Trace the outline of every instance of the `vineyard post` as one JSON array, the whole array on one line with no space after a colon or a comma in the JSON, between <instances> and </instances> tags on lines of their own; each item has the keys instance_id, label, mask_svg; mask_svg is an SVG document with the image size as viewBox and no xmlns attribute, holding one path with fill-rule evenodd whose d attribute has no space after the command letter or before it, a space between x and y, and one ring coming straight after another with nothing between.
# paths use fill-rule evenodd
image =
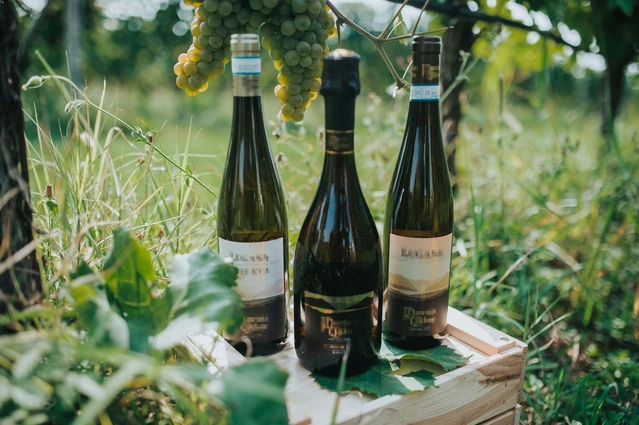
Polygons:
<instances>
[{"instance_id":1,"label":"vineyard post","mask_svg":"<svg viewBox=\"0 0 639 425\"><path fill-rule=\"evenodd\" d=\"M18 54L20 30L16 8L13 0L0 0L0 315L10 314L40 302L42 298L42 282L33 231L26 144L24 132L24 122L21 99ZM10 331L0 324L0 334Z\"/></svg>"}]
</instances>

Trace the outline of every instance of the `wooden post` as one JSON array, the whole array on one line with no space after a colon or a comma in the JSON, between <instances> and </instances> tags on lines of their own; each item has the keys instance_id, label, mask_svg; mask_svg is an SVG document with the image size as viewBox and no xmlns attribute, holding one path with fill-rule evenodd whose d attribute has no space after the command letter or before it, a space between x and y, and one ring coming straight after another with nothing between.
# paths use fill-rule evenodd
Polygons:
<instances>
[{"instance_id":1,"label":"wooden post","mask_svg":"<svg viewBox=\"0 0 639 425\"><path fill-rule=\"evenodd\" d=\"M18 64L19 33L20 28L16 11L12 0L0 0L0 315L10 314L16 311L40 302L42 298L42 284L32 227L32 218L26 145L24 134L24 120L20 92L20 80ZM0 326L0 334L9 331L9 328Z\"/></svg>"}]
</instances>

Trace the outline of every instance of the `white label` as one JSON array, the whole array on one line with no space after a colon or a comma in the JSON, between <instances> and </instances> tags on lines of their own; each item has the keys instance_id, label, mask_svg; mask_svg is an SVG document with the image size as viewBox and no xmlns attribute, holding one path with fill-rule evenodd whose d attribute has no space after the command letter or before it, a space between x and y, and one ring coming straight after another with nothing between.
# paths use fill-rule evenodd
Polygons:
<instances>
[{"instance_id":1,"label":"white label","mask_svg":"<svg viewBox=\"0 0 639 425\"><path fill-rule=\"evenodd\" d=\"M261 72L261 63L260 56L233 56L231 61L232 67L232 75L259 75Z\"/></svg>"},{"instance_id":2,"label":"white label","mask_svg":"<svg viewBox=\"0 0 639 425\"><path fill-rule=\"evenodd\" d=\"M273 240L265 242L235 242L219 238L219 248L220 256L224 258L231 258L234 265L239 269L237 291L241 298L246 301L270 298L284 294L284 289L283 238Z\"/></svg>"},{"instance_id":3,"label":"white label","mask_svg":"<svg viewBox=\"0 0 639 425\"><path fill-rule=\"evenodd\" d=\"M440 97L440 84L412 84L410 90L410 101L425 102L434 101L438 101Z\"/></svg>"},{"instance_id":4,"label":"white label","mask_svg":"<svg viewBox=\"0 0 639 425\"><path fill-rule=\"evenodd\" d=\"M450 273L452 242L452 234L435 238L414 238L399 236L391 233L389 249L389 276L388 281L390 288L396 292L412 297L427 298L438 295L449 288Z\"/></svg>"}]
</instances>

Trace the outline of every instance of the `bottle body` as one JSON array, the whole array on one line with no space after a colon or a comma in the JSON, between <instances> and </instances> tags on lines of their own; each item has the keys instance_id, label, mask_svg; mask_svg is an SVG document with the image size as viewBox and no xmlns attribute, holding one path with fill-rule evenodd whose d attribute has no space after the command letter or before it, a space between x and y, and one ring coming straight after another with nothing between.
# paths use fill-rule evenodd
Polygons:
<instances>
[{"instance_id":1,"label":"bottle body","mask_svg":"<svg viewBox=\"0 0 639 425\"><path fill-rule=\"evenodd\" d=\"M386 313L384 327L384 338L394 345L408 349L426 349L440 344L435 335L445 331L449 289L453 223L453 197L440 123L439 104L439 42L437 37L417 37L413 43L421 43L426 39L431 46L427 46L423 52L414 44L413 83L411 90L411 100L404 137L397 164L390 185L386 208L384 235Z\"/></svg>"},{"instance_id":2,"label":"bottle body","mask_svg":"<svg viewBox=\"0 0 639 425\"><path fill-rule=\"evenodd\" d=\"M288 333L288 229L285 198L270 148L264 123L259 90L259 40L254 51L244 52L237 62L243 66L234 66L234 96L232 133L218 203L217 221L219 250L222 257L231 258L239 270L237 290L244 303L244 322L236 335L225 335L234 344L243 336L250 340L253 354L261 355L275 352L282 348ZM248 346L240 344L237 349L246 353Z\"/></svg>"},{"instance_id":3,"label":"bottle body","mask_svg":"<svg viewBox=\"0 0 639 425\"><path fill-rule=\"evenodd\" d=\"M325 60L324 94L326 111L326 150L322 175L316 194L300 232L294 259L294 294L295 346L298 357L303 366L316 373L338 376L344 356L348 355L346 373L350 375L363 372L375 363L381 342L381 298L383 287L383 261L379 236L358 181L353 150L353 134L355 97L358 92L331 90L331 78L325 72L334 66L326 61L333 60L327 56Z\"/></svg>"}]
</instances>

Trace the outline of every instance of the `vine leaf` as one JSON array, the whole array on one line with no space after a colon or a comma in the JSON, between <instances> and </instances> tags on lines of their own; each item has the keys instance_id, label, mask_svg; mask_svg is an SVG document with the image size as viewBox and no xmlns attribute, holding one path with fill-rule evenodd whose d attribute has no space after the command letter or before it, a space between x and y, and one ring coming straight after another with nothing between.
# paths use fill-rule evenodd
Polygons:
<instances>
[{"instance_id":1,"label":"vine leaf","mask_svg":"<svg viewBox=\"0 0 639 425\"><path fill-rule=\"evenodd\" d=\"M278 368L274 362L259 360L243 364L229 369L222 373L219 378L210 383L208 387L210 393L222 401L228 409L230 425L279 425L288 423L288 418L284 394L285 385L289 375Z\"/></svg>"},{"instance_id":2,"label":"vine leaf","mask_svg":"<svg viewBox=\"0 0 639 425\"><path fill-rule=\"evenodd\" d=\"M416 360L434 363L440 366L446 371L450 371L467 364L468 359L458 353L453 349L447 346L443 345L430 349L424 350L405 350L384 342L380 351L380 356L392 360L401 360L403 365L405 360Z\"/></svg>"}]
</instances>

